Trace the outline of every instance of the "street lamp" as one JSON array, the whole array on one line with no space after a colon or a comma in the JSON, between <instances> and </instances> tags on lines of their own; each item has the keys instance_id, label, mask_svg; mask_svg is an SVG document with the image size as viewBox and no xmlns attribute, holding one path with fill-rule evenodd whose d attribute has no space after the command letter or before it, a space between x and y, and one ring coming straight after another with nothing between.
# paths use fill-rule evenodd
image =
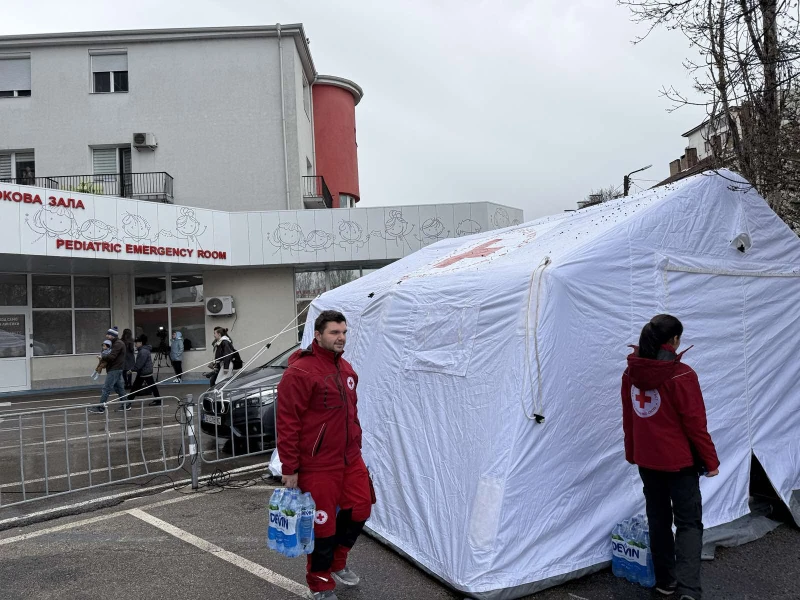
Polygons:
<instances>
[{"instance_id":1,"label":"street lamp","mask_svg":"<svg viewBox=\"0 0 800 600\"><path fill-rule=\"evenodd\" d=\"M624 176L623 189L624 187L624 195L626 198L629 194L630 180L630 176L635 173L643 171L652 167L652 164L644 167L631 172Z\"/></svg>"}]
</instances>

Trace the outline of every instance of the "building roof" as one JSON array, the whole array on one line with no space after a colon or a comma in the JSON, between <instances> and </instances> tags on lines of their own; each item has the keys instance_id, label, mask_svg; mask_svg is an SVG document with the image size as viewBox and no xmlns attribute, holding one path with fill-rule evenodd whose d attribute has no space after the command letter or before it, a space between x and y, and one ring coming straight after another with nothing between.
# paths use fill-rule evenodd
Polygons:
<instances>
[{"instance_id":1,"label":"building roof","mask_svg":"<svg viewBox=\"0 0 800 600\"><path fill-rule=\"evenodd\" d=\"M34 47L61 46L110 43L111 44L194 40L222 38L222 39L264 37L291 37L295 43L308 79L313 82L317 75L303 25L298 23L285 25L278 24L272 25L194 28L148 29L52 33L0 36L0 53L8 51L17 51Z\"/></svg>"},{"instance_id":2,"label":"building roof","mask_svg":"<svg viewBox=\"0 0 800 600\"><path fill-rule=\"evenodd\" d=\"M344 89L350 92L354 96L356 106L363 97L364 93L361 87L353 81L339 77L327 75L318 75L314 81L314 84L329 85Z\"/></svg>"},{"instance_id":3,"label":"building roof","mask_svg":"<svg viewBox=\"0 0 800 600\"><path fill-rule=\"evenodd\" d=\"M654 185L653 188L655 188L678 181L685 178L714 168L714 155L710 155L700 160L693 166L677 173Z\"/></svg>"},{"instance_id":4,"label":"building roof","mask_svg":"<svg viewBox=\"0 0 800 600\"><path fill-rule=\"evenodd\" d=\"M709 124L710 120L711 119L707 118L698 125L694 127L682 134L682 137L688 137L692 134L705 127ZM735 113L739 111L739 106L735 106L730 108L731 113ZM717 118L721 118L724 115L720 114Z\"/></svg>"}]
</instances>

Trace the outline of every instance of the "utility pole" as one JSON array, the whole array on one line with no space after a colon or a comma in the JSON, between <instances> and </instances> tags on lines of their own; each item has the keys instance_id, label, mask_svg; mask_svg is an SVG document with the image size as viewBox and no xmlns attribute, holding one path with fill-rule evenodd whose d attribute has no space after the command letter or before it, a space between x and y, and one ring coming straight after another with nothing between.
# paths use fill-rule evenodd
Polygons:
<instances>
[{"instance_id":1,"label":"utility pole","mask_svg":"<svg viewBox=\"0 0 800 600\"><path fill-rule=\"evenodd\" d=\"M623 196L627 197L629 195L630 181L630 176L635 173L643 171L652 167L652 164L644 167L631 172L624 176L623 184L624 192Z\"/></svg>"}]
</instances>

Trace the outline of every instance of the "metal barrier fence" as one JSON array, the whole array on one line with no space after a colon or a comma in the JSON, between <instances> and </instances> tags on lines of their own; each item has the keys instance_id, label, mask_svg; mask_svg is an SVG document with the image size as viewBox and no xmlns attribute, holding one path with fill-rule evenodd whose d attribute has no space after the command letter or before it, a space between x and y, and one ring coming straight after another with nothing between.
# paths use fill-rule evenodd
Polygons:
<instances>
[{"instance_id":1,"label":"metal barrier fence","mask_svg":"<svg viewBox=\"0 0 800 600\"><path fill-rule=\"evenodd\" d=\"M205 448L205 439L214 438L213 451L200 452L202 462L213 464L243 457L270 453L275 448L277 385L219 390L210 390L200 395L195 408L198 426L194 426L199 448ZM223 448L222 453L230 456L221 456L220 444Z\"/></svg>"},{"instance_id":2,"label":"metal barrier fence","mask_svg":"<svg viewBox=\"0 0 800 600\"><path fill-rule=\"evenodd\" d=\"M103 414L90 413L90 405L75 406L2 414L2 429L16 441L10 443L5 440L0 448L0 464L5 465L0 472L0 508L102 486L127 483L148 475L153 476L177 471L184 467L186 453L184 429L188 424L178 397L164 395L159 406L151 406L152 397L125 401L131 407L129 411L121 410L123 403L111 402ZM166 408L166 401L175 401L175 408Z\"/></svg>"}]
</instances>

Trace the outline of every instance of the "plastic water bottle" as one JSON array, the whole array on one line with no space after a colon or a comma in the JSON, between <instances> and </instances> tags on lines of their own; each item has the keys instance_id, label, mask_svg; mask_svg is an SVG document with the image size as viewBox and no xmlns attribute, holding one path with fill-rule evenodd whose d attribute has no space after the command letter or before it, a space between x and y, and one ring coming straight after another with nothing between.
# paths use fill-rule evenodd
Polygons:
<instances>
[{"instance_id":1,"label":"plastic water bottle","mask_svg":"<svg viewBox=\"0 0 800 600\"><path fill-rule=\"evenodd\" d=\"M640 564L632 553L640 553L641 549L641 543L642 525L637 518L634 518L631 524L627 541L631 555L628 561L628 580L633 583L639 583L642 573Z\"/></svg>"},{"instance_id":2,"label":"plastic water bottle","mask_svg":"<svg viewBox=\"0 0 800 600\"><path fill-rule=\"evenodd\" d=\"M273 493L269 501L268 510L268 515L269 521L268 528L267 545L270 550L278 550L277 535L277 523L280 516L280 506L282 497L284 492L283 488L278 488Z\"/></svg>"},{"instance_id":3,"label":"plastic water bottle","mask_svg":"<svg viewBox=\"0 0 800 600\"><path fill-rule=\"evenodd\" d=\"M644 573L639 582L643 587L650 588L654 587L656 582L655 577L654 566L650 544L649 530L645 529L643 533L643 542L647 550L647 564Z\"/></svg>"},{"instance_id":4,"label":"plastic water bottle","mask_svg":"<svg viewBox=\"0 0 800 600\"><path fill-rule=\"evenodd\" d=\"M276 517L275 525L276 535L275 533L276 550L281 553L284 553L285 537L285 521L283 512L287 505L290 499L290 494L288 489L281 488L278 500L278 511Z\"/></svg>"},{"instance_id":5,"label":"plastic water bottle","mask_svg":"<svg viewBox=\"0 0 800 600\"><path fill-rule=\"evenodd\" d=\"M285 527L285 533L283 543L283 554L290 559L299 556L302 552L298 540L297 530L299 506L298 493L298 489L292 489L288 501L282 511L283 514L286 518Z\"/></svg>"},{"instance_id":6,"label":"plastic water bottle","mask_svg":"<svg viewBox=\"0 0 800 600\"><path fill-rule=\"evenodd\" d=\"M614 546L620 544L624 541L622 534L622 523L618 523L614 528L611 535L612 543L612 572L616 577L623 578L625 577L623 562L623 560L614 549Z\"/></svg>"},{"instance_id":7,"label":"plastic water bottle","mask_svg":"<svg viewBox=\"0 0 800 600\"><path fill-rule=\"evenodd\" d=\"M300 503L300 516L298 524L298 540L301 548L301 552L305 554L311 554L314 549L314 519L316 508L315 503L310 493L307 492L302 495Z\"/></svg>"}]
</instances>

